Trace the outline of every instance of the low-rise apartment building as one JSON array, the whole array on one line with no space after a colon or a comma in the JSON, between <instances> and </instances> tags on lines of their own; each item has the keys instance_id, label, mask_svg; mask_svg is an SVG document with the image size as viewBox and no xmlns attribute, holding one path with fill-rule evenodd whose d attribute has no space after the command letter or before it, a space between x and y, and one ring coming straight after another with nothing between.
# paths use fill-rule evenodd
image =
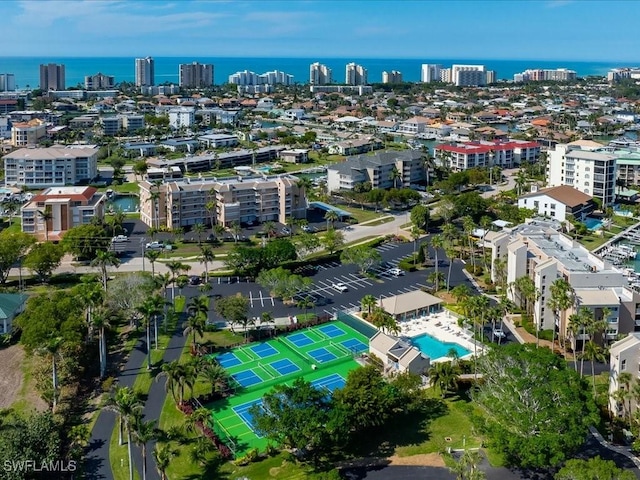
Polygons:
<instances>
[{"instance_id":1,"label":"low-rise apartment building","mask_svg":"<svg viewBox=\"0 0 640 480\"><path fill-rule=\"evenodd\" d=\"M212 148L233 147L238 145L238 138L236 135L228 134L207 134L207 135L198 136L198 140L201 145L206 148Z\"/></svg>"},{"instance_id":2,"label":"low-rise apartment building","mask_svg":"<svg viewBox=\"0 0 640 480\"><path fill-rule=\"evenodd\" d=\"M548 152L547 178L547 186L569 185L587 194L600 199L604 208L613 205L615 197L617 157L609 152L585 148L575 143L573 144L557 144L555 149Z\"/></svg>"},{"instance_id":3,"label":"low-rise apartment building","mask_svg":"<svg viewBox=\"0 0 640 480\"><path fill-rule=\"evenodd\" d=\"M55 241L61 240L65 232L76 225L90 224L93 218L103 218L106 198L105 194L98 192L94 187L51 187L35 196L21 208L22 232L34 235L38 241L50 240Z\"/></svg>"},{"instance_id":4,"label":"low-rise apartment building","mask_svg":"<svg viewBox=\"0 0 640 480\"><path fill-rule=\"evenodd\" d=\"M444 144L436 145L434 149L436 159L444 166L454 171L461 171L478 167L498 166L502 168L512 168L524 162L536 162L540 156L541 148L539 143L515 140L503 141L495 141L465 142L452 145Z\"/></svg>"},{"instance_id":5,"label":"low-rise apartment building","mask_svg":"<svg viewBox=\"0 0 640 480\"><path fill-rule=\"evenodd\" d=\"M624 372L631 374L632 379L637 383L640 379L640 332L629 333L628 336L612 344L609 350L610 363L609 378L609 409L612 414L616 416L622 416L626 411L625 405L630 405L633 413L638 409L638 403L634 398L630 399L626 402L616 395L619 390L626 390L626 386L621 384L619 380L619 375Z\"/></svg>"},{"instance_id":6,"label":"low-rise apartment building","mask_svg":"<svg viewBox=\"0 0 640 480\"><path fill-rule=\"evenodd\" d=\"M631 288L625 274L572 239L555 230L550 222L535 220L528 223L490 235L487 242L492 254L492 281L499 283L506 282L508 299L523 307L526 301L514 285L517 279L525 276L531 278L535 286L537 295L532 307L534 325L540 329L556 329L558 337L570 340L574 347L589 337L583 332L572 335L570 331L570 315L585 307L591 310L595 319L603 319L604 312L609 311L604 341L613 341L618 335L640 330L640 294ZM549 304L551 297L551 284L560 277L568 281L575 293L575 304L557 317Z\"/></svg>"},{"instance_id":7,"label":"low-rise apartment building","mask_svg":"<svg viewBox=\"0 0 640 480\"><path fill-rule=\"evenodd\" d=\"M564 185L537 190L537 187L533 187L530 193L520 196L518 200L518 207L535 210L538 215L552 218L560 222L564 222L569 215L579 221L584 221L585 217L595 209L595 204L592 197L569 186Z\"/></svg>"},{"instance_id":8,"label":"low-rise apartment building","mask_svg":"<svg viewBox=\"0 0 640 480\"><path fill-rule=\"evenodd\" d=\"M250 165L254 163L262 163L272 161L277 159L280 151L286 148L282 146L259 147L256 151L244 149L229 152L199 155L194 155L172 160L160 158L153 158L147 161L148 165L159 168L177 166L184 172L202 172L211 170L215 168L231 168L237 166Z\"/></svg>"},{"instance_id":9,"label":"low-rise apartment building","mask_svg":"<svg viewBox=\"0 0 640 480\"><path fill-rule=\"evenodd\" d=\"M298 185L299 178L288 175L276 176L195 179L188 178L164 183L158 186L147 181L140 182L140 219L150 227L166 227L171 228L188 227L198 223L210 224L211 213L207 209L207 205L213 202L215 206L214 218L216 223L227 227L235 223L256 221L260 222L271 221L286 223L288 218L306 218L307 203L304 188ZM157 193L157 199L150 200Z\"/></svg>"},{"instance_id":10,"label":"low-rise apartment building","mask_svg":"<svg viewBox=\"0 0 640 480\"><path fill-rule=\"evenodd\" d=\"M417 151L389 151L379 153L375 155L360 155L348 158L345 162L332 165L327 170L327 187L330 192L334 192L342 190L353 190L355 185L366 182L370 182L372 188L386 189L395 187L400 188L411 188L428 180L428 175L424 160L424 153Z\"/></svg>"},{"instance_id":11,"label":"low-rise apartment building","mask_svg":"<svg viewBox=\"0 0 640 480\"><path fill-rule=\"evenodd\" d=\"M37 145L38 141L46 137L47 133L47 127L45 121L38 119L34 119L27 122L17 123L12 124L11 135L12 145L16 147L24 147Z\"/></svg>"},{"instance_id":12,"label":"low-rise apartment building","mask_svg":"<svg viewBox=\"0 0 640 480\"><path fill-rule=\"evenodd\" d=\"M5 175L4 186L24 186L28 188L43 188L53 186L73 185L85 181L89 181L97 177L98 173L97 166L97 160L98 148L91 146L69 146L68 147L24 148L3 156Z\"/></svg>"}]
</instances>

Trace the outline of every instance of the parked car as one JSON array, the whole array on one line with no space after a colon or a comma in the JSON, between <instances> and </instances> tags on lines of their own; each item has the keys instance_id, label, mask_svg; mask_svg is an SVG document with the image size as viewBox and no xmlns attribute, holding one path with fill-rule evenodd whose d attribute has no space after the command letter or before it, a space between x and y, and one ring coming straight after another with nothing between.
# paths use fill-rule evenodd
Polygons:
<instances>
[{"instance_id":1,"label":"parked car","mask_svg":"<svg viewBox=\"0 0 640 480\"><path fill-rule=\"evenodd\" d=\"M284 235L289 235L291 234L291 230L289 228L285 227L283 229L282 227L281 233Z\"/></svg>"},{"instance_id":2,"label":"parked car","mask_svg":"<svg viewBox=\"0 0 640 480\"><path fill-rule=\"evenodd\" d=\"M494 329L493 332L494 336L500 338L505 338L506 335L502 329Z\"/></svg>"},{"instance_id":3,"label":"parked car","mask_svg":"<svg viewBox=\"0 0 640 480\"><path fill-rule=\"evenodd\" d=\"M301 227L302 231L307 232L311 232L311 230L312 226L311 228L309 225L302 225Z\"/></svg>"},{"instance_id":4,"label":"parked car","mask_svg":"<svg viewBox=\"0 0 640 480\"><path fill-rule=\"evenodd\" d=\"M189 285L198 285L201 283L201 279L199 276L193 275L189 277Z\"/></svg>"},{"instance_id":5,"label":"parked car","mask_svg":"<svg viewBox=\"0 0 640 480\"><path fill-rule=\"evenodd\" d=\"M331 286L336 290L341 292L345 292L348 291L348 287L343 283L335 283Z\"/></svg>"},{"instance_id":6,"label":"parked car","mask_svg":"<svg viewBox=\"0 0 640 480\"><path fill-rule=\"evenodd\" d=\"M397 277L403 275L404 273L401 269L397 268L392 268L388 270L388 272L389 274Z\"/></svg>"},{"instance_id":7,"label":"parked car","mask_svg":"<svg viewBox=\"0 0 640 480\"><path fill-rule=\"evenodd\" d=\"M117 243L122 242L126 242L130 239L125 235L118 235L112 238L112 242Z\"/></svg>"},{"instance_id":8,"label":"parked car","mask_svg":"<svg viewBox=\"0 0 640 480\"><path fill-rule=\"evenodd\" d=\"M147 243L145 246L146 249L153 250L162 249L165 247L164 246L161 242L155 241L154 241Z\"/></svg>"}]
</instances>

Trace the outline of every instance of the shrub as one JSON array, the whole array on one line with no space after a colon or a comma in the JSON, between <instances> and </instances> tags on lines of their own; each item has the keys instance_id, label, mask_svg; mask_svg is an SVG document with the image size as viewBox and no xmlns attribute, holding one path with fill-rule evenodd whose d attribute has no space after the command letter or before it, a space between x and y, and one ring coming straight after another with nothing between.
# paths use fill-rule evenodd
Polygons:
<instances>
[{"instance_id":1,"label":"shrub","mask_svg":"<svg viewBox=\"0 0 640 480\"><path fill-rule=\"evenodd\" d=\"M414 265L413 260L412 258L406 258L399 261L398 266L400 269L408 272L412 272L416 270L416 266Z\"/></svg>"},{"instance_id":2,"label":"shrub","mask_svg":"<svg viewBox=\"0 0 640 480\"><path fill-rule=\"evenodd\" d=\"M466 270L473 275L477 276L481 276L483 273L483 267L479 265L474 266L470 263L466 263L465 268Z\"/></svg>"},{"instance_id":3,"label":"shrub","mask_svg":"<svg viewBox=\"0 0 640 480\"><path fill-rule=\"evenodd\" d=\"M110 392L113 386L116 379L115 377L107 377L102 383L102 388L103 392Z\"/></svg>"},{"instance_id":4,"label":"shrub","mask_svg":"<svg viewBox=\"0 0 640 480\"><path fill-rule=\"evenodd\" d=\"M260 460L260 452L258 448L253 448L246 454L246 458L247 458L249 462L256 462Z\"/></svg>"}]
</instances>

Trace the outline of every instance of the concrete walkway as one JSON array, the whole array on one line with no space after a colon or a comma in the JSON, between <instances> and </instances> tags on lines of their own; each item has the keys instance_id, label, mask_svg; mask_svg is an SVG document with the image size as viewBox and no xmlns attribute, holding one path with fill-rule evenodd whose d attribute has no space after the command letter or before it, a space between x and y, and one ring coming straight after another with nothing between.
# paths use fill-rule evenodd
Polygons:
<instances>
[{"instance_id":1,"label":"concrete walkway","mask_svg":"<svg viewBox=\"0 0 640 480\"><path fill-rule=\"evenodd\" d=\"M590 432L593 436L603 447L608 449L613 452L623 455L628 458L634 463L636 467L640 468L640 459L631 453L630 448L627 447L617 446L611 444L603 438L601 434L597 431L594 426L589 427Z\"/></svg>"}]
</instances>

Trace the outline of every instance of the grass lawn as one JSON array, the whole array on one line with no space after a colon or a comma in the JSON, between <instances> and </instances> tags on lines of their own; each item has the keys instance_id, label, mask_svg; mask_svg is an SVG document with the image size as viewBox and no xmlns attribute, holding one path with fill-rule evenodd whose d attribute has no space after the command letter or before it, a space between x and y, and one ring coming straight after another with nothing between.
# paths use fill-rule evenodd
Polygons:
<instances>
[{"instance_id":1,"label":"grass lawn","mask_svg":"<svg viewBox=\"0 0 640 480\"><path fill-rule=\"evenodd\" d=\"M111 436L109 447L109 460L112 467L113 476L114 480L129 480L128 448L126 442L126 433L123 433L125 443L121 447L119 444L119 432L117 420ZM135 480L141 479L135 467L133 471Z\"/></svg>"},{"instance_id":2,"label":"grass lawn","mask_svg":"<svg viewBox=\"0 0 640 480\"><path fill-rule=\"evenodd\" d=\"M341 205L338 207L351 213L358 223L362 223L368 221L377 219L384 216L388 216L388 214L381 212L377 212L356 207Z\"/></svg>"},{"instance_id":3,"label":"grass lawn","mask_svg":"<svg viewBox=\"0 0 640 480\"><path fill-rule=\"evenodd\" d=\"M200 344L207 345L225 347L236 344L243 341L243 336L232 332L229 330L217 330L219 331L208 332L204 332L203 338L198 340Z\"/></svg>"},{"instance_id":4,"label":"grass lawn","mask_svg":"<svg viewBox=\"0 0 640 480\"><path fill-rule=\"evenodd\" d=\"M362 226L375 226L391 222L395 219L391 216L386 216L388 217L383 217L376 220L367 222Z\"/></svg>"},{"instance_id":5,"label":"grass lawn","mask_svg":"<svg viewBox=\"0 0 640 480\"><path fill-rule=\"evenodd\" d=\"M186 303L186 297L181 295L177 295L174 301L174 305L175 311L179 313L184 311Z\"/></svg>"},{"instance_id":6,"label":"grass lawn","mask_svg":"<svg viewBox=\"0 0 640 480\"><path fill-rule=\"evenodd\" d=\"M627 228L637 223L638 223L638 219L637 219L633 217L627 217L617 215L613 217L612 222L615 225L625 228Z\"/></svg>"},{"instance_id":7,"label":"grass lawn","mask_svg":"<svg viewBox=\"0 0 640 480\"><path fill-rule=\"evenodd\" d=\"M611 237L607 235L602 236L585 236L578 240L581 245L585 246L589 250L593 250L597 248L607 242Z\"/></svg>"}]
</instances>

